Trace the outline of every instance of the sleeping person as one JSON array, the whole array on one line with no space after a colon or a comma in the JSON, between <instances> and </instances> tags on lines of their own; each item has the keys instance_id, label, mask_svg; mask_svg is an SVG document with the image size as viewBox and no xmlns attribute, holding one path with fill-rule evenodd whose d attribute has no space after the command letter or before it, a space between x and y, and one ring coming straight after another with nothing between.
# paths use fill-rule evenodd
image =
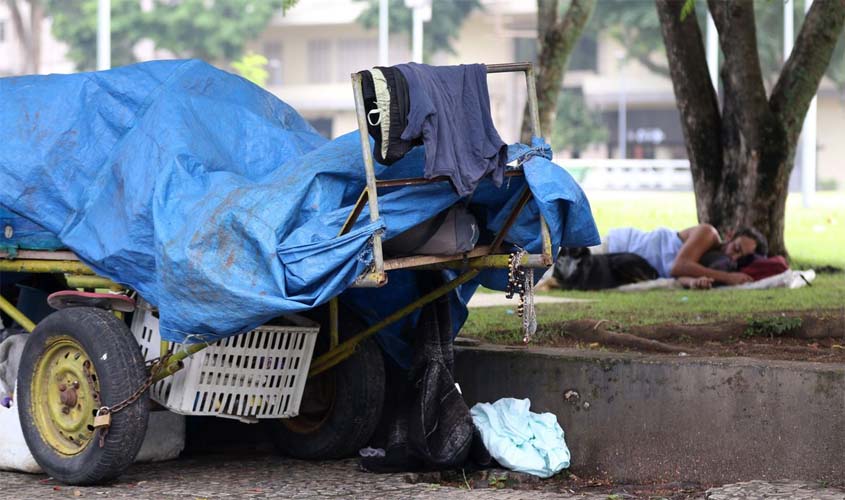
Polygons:
<instances>
[{"instance_id":1,"label":"sleeping person","mask_svg":"<svg viewBox=\"0 0 845 500\"><path fill-rule=\"evenodd\" d=\"M716 228L709 224L700 224L680 231L663 228L647 231L627 227L610 230L599 245L589 248L589 253L583 250L567 250L561 252L550 276L544 276L544 281L553 288L555 284L564 288L593 289L611 288L635 281L657 278L676 278L686 288L709 288L714 285L737 285L752 281L752 277L736 270L755 255L767 255L768 245L766 238L754 228L741 228L728 234L723 242ZM629 257L623 261L627 267L637 266L636 273L623 269L617 263L622 254ZM573 277L579 273L577 285L573 285ZM602 270L603 265L610 269ZM605 281L596 283L597 279Z\"/></svg>"}]
</instances>

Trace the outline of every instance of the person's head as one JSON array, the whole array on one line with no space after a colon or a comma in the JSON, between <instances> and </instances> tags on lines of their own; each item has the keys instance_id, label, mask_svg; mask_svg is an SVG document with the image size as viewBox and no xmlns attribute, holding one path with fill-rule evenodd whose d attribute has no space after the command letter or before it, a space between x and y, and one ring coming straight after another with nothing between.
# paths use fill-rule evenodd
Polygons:
<instances>
[{"instance_id":1,"label":"person's head","mask_svg":"<svg viewBox=\"0 0 845 500\"><path fill-rule=\"evenodd\" d=\"M723 251L732 261L736 262L744 257L756 254L766 256L768 252L768 243L766 237L753 227L742 227L732 233L722 247Z\"/></svg>"}]
</instances>

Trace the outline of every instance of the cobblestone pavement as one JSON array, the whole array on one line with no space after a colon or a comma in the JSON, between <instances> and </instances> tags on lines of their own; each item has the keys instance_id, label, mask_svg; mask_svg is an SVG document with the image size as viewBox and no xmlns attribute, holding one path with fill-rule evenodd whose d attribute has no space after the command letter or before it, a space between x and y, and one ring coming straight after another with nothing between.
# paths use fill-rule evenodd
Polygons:
<instances>
[{"instance_id":1,"label":"cobblestone pavement","mask_svg":"<svg viewBox=\"0 0 845 500\"><path fill-rule=\"evenodd\" d=\"M353 460L326 462L304 462L268 455L243 457L227 455L181 459L173 462L134 466L114 484L108 486L86 487L63 486L44 476L0 472L0 499L113 498L163 499L172 498L207 499L216 498L354 499L537 499L597 499L660 498L667 495L631 494L624 488L604 488L599 492L572 492L558 482L541 483L536 482L513 489L475 488L471 489L420 482L428 477L405 474L379 475L361 472ZM800 500L845 500L845 492L811 483L799 482L772 482L752 481L719 487L689 495L667 494L669 498L702 498L710 500L785 498Z\"/></svg>"},{"instance_id":2,"label":"cobblestone pavement","mask_svg":"<svg viewBox=\"0 0 845 500\"><path fill-rule=\"evenodd\" d=\"M839 489L827 488L820 484L796 481L775 481L771 482L759 481L751 481L733 484L707 490L707 500L736 500L752 498L757 499L782 499L845 500L845 491Z\"/></svg>"}]
</instances>

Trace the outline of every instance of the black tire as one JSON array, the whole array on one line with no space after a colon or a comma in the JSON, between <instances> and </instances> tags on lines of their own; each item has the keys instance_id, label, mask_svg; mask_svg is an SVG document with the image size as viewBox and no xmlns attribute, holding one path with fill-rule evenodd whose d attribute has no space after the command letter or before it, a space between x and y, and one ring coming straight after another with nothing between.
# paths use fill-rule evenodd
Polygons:
<instances>
[{"instance_id":1,"label":"black tire","mask_svg":"<svg viewBox=\"0 0 845 500\"><path fill-rule=\"evenodd\" d=\"M109 312L94 308L79 307L64 309L53 313L39 323L27 342L22 355L18 377L19 414L25 440L36 461L46 473L61 482L71 485L89 485L107 482L117 477L133 463L145 437L149 412L149 401L147 393L126 408L111 416L111 422L102 449L99 445L101 430L93 430L94 412L88 412L92 406L115 405L132 395L146 381L147 373L139 347L126 325ZM75 423L84 427L76 437L61 426L54 405L49 404L50 396L44 396L56 390L64 395L68 385L58 382L63 377L80 378L78 370L84 370L83 390L74 390L73 400L78 400L78 406L68 407L65 400L61 401L62 413ZM75 359L83 368L68 364ZM43 391L36 398L35 390ZM80 439L78 444L72 437ZM86 368L85 359L90 361Z\"/></svg>"},{"instance_id":2,"label":"black tire","mask_svg":"<svg viewBox=\"0 0 845 500\"><path fill-rule=\"evenodd\" d=\"M378 344L371 338L359 344L353 355L335 367L308 380L300 409L300 415L294 418L274 420L266 423L272 441L280 452L291 457L303 459L333 459L351 456L367 445L380 421L385 397L385 373L384 360ZM345 314L341 321L341 333L354 334L364 328L359 321L354 321ZM319 334L315 356L327 350L328 331L324 327Z\"/></svg>"}]
</instances>

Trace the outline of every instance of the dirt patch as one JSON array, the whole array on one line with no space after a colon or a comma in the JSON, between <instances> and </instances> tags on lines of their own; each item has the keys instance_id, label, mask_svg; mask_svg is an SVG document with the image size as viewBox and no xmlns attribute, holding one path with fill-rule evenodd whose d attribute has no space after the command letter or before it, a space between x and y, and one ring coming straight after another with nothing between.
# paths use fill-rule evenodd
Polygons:
<instances>
[{"instance_id":1,"label":"dirt patch","mask_svg":"<svg viewBox=\"0 0 845 500\"><path fill-rule=\"evenodd\" d=\"M622 351L667 353L684 355L728 357L750 357L763 359L845 363L845 309L839 310L804 311L752 316L706 324L672 323L638 326L623 326L607 320L578 320L541 325L533 341L537 345Z\"/></svg>"},{"instance_id":2,"label":"dirt patch","mask_svg":"<svg viewBox=\"0 0 845 500\"><path fill-rule=\"evenodd\" d=\"M610 500L647 499L685 500L702 498L708 486L694 483L615 484L604 478L581 477L565 471L549 479L543 479L522 473L500 469L489 469L477 471L468 471L462 470L408 474L405 479L411 483L430 483L465 489L506 489L539 491L566 494L582 494L605 495Z\"/></svg>"}]
</instances>

